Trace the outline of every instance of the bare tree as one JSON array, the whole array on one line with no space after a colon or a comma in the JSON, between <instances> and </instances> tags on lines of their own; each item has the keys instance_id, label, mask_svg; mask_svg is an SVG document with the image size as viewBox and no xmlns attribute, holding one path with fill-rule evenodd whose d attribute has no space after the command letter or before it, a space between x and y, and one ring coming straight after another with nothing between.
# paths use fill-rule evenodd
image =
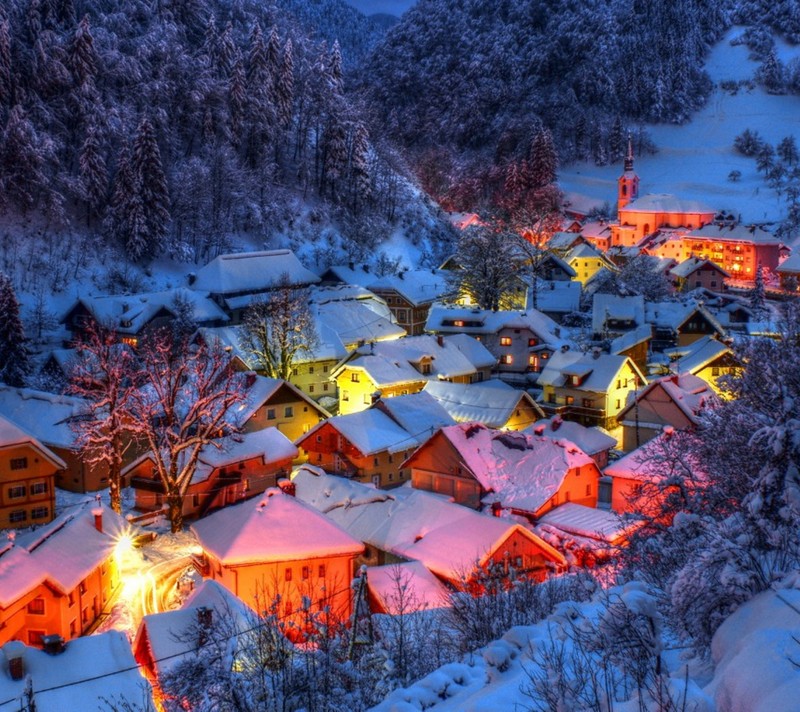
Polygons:
<instances>
[{"instance_id":1,"label":"bare tree","mask_svg":"<svg viewBox=\"0 0 800 712\"><path fill-rule=\"evenodd\" d=\"M133 425L137 434L148 446L159 478L165 490L172 533L180 531L183 523L182 506L185 492L193 477L201 451L205 447L219 443L220 439L237 431L239 426L235 413L235 406L244 400L243 390L227 354L216 346L190 345L187 338L176 340L170 329L153 332L141 347L141 371L142 385L133 392L131 407Z\"/></svg>"},{"instance_id":2,"label":"bare tree","mask_svg":"<svg viewBox=\"0 0 800 712\"><path fill-rule=\"evenodd\" d=\"M91 467L107 467L111 509L121 514L121 472L124 456L131 444L134 428L129 413L132 402L132 383L136 364L134 355L129 347L118 342L114 331L95 322L91 322L85 332L85 337L76 345L76 353L70 364L68 392L85 399L86 408L71 424L77 434L83 460Z\"/></svg>"},{"instance_id":3,"label":"bare tree","mask_svg":"<svg viewBox=\"0 0 800 712\"><path fill-rule=\"evenodd\" d=\"M243 322L242 347L259 363L259 370L263 370L268 377L291 380L293 362L300 356L311 353L318 344L316 328L309 306L309 290L294 287L290 282L288 274L283 274L275 287L266 297L254 301L245 312Z\"/></svg>"}]
</instances>

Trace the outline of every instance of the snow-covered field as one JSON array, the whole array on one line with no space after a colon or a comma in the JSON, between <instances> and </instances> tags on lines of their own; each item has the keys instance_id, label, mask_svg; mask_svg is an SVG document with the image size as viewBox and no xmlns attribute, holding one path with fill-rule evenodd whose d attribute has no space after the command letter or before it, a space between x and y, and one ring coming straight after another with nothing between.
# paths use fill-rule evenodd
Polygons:
<instances>
[{"instance_id":1,"label":"snow-covered field","mask_svg":"<svg viewBox=\"0 0 800 712\"><path fill-rule=\"evenodd\" d=\"M748 90L741 87L735 95L719 88L719 82L752 79L758 64L748 58L749 49L743 45L731 46L730 40L742 34L742 28L732 28L714 48L707 61L706 68L716 86L704 107L686 125L655 125L646 127L659 150L655 155L637 156L635 167L641 181L639 193L672 193L684 198L697 199L716 209L730 211L746 222L772 222L782 218L782 202L757 173L754 159L738 155L733 148L733 139L747 128L758 131L763 138L774 145L784 137L793 134L800 139L800 97L771 95L760 88ZM565 166L559 173L559 183L567 198L576 205L601 205L607 201L613 206L616 196L616 184L621 168L620 164L598 167L590 163ZM784 62L800 53L800 46L792 47L778 42L778 54ZM741 181L731 183L726 177L733 170L740 170Z\"/></svg>"}]
</instances>

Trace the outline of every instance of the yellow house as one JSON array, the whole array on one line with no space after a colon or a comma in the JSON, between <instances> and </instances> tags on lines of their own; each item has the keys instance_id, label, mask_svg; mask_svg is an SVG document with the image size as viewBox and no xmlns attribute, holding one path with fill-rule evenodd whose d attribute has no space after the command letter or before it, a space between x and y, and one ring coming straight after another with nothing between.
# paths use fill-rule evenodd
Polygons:
<instances>
[{"instance_id":1,"label":"yellow house","mask_svg":"<svg viewBox=\"0 0 800 712\"><path fill-rule=\"evenodd\" d=\"M615 266L607 259L603 253L589 243L585 242L581 242L565 256L565 260L575 272L575 279L584 285L599 271L604 268L611 270L616 270Z\"/></svg>"},{"instance_id":2,"label":"yellow house","mask_svg":"<svg viewBox=\"0 0 800 712\"><path fill-rule=\"evenodd\" d=\"M428 381L449 381L457 383L469 383L488 380L497 359L480 343L467 335L454 335L449 337L421 335L386 342L374 343L360 347L338 365L331 376L337 383L339 395L339 413L344 414L364 410L379 398L386 398L420 392Z\"/></svg>"},{"instance_id":3,"label":"yellow house","mask_svg":"<svg viewBox=\"0 0 800 712\"><path fill-rule=\"evenodd\" d=\"M617 426L617 416L626 404L628 395L647 383L646 377L629 357L596 351L589 353L562 351L554 355L540 375L538 381L543 390L541 406L549 416L558 414L588 426L598 426L611 429Z\"/></svg>"},{"instance_id":4,"label":"yellow house","mask_svg":"<svg viewBox=\"0 0 800 712\"><path fill-rule=\"evenodd\" d=\"M717 394L724 396L725 390L718 381L720 377L737 373L741 368L741 364L736 358L729 347L711 336L705 336L687 346L669 350L665 352L672 357L676 357L670 364L670 370L674 373L680 374L689 373L700 378L711 386Z\"/></svg>"}]
</instances>

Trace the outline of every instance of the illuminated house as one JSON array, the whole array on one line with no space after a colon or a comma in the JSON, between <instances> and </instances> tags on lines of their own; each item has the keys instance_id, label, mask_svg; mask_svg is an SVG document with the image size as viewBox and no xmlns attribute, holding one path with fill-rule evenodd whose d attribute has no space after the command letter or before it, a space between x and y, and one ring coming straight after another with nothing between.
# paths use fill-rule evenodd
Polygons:
<instances>
[{"instance_id":1,"label":"illuminated house","mask_svg":"<svg viewBox=\"0 0 800 712\"><path fill-rule=\"evenodd\" d=\"M699 229L692 230L682 237L685 254L710 260L730 274L733 280L753 281L759 264L766 270L774 271L778 266L784 250L781 242L771 233L757 226L708 224Z\"/></svg>"},{"instance_id":2,"label":"illuminated house","mask_svg":"<svg viewBox=\"0 0 800 712\"><path fill-rule=\"evenodd\" d=\"M356 482L331 476L316 468L302 466L294 478L298 496L365 544L364 556L359 562L369 566L418 561L445 583L457 587L470 583L489 567L508 574L513 567L515 573L539 581L565 568L565 559L559 552L530 530L508 519L480 513L428 492L406 488L389 491L379 491Z\"/></svg>"},{"instance_id":3,"label":"illuminated house","mask_svg":"<svg viewBox=\"0 0 800 712\"><path fill-rule=\"evenodd\" d=\"M453 497L456 503L478 509L486 507L497 513L501 508L533 520L563 502L573 502L596 507L600 472L594 460L569 441L518 432L503 432L490 429L480 424L464 423L441 429L414 452L405 465L411 469L414 488Z\"/></svg>"},{"instance_id":4,"label":"illuminated house","mask_svg":"<svg viewBox=\"0 0 800 712\"><path fill-rule=\"evenodd\" d=\"M191 528L204 552L198 562L204 576L217 581L256 611L270 610L279 603L277 614L301 626L304 599L310 601L310 612L319 613L328 608L334 622L345 623L352 612L352 594L350 585L354 572L354 560L364 549L362 543L310 506L277 489L270 489L261 497L219 511L194 523Z\"/></svg>"},{"instance_id":5,"label":"illuminated house","mask_svg":"<svg viewBox=\"0 0 800 712\"><path fill-rule=\"evenodd\" d=\"M726 278L730 276L726 271L710 260L698 257L691 256L670 270L669 275L674 281L678 291L685 292L700 288L713 291L722 289Z\"/></svg>"},{"instance_id":6,"label":"illuminated house","mask_svg":"<svg viewBox=\"0 0 800 712\"><path fill-rule=\"evenodd\" d=\"M609 451L617 445L617 440L604 429L597 427L587 427L573 421L566 421L558 416L553 416L552 418L540 420L526 428L524 432L530 435L555 439L563 439L573 443L593 459L599 468L605 467L608 462Z\"/></svg>"},{"instance_id":7,"label":"illuminated house","mask_svg":"<svg viewBox=\"0 0 800 712\"><path fill-rule=\"evenodd\" d=\"M0 644L13 640L20 640L31 645L41 645L43 636L56 634L66 641L86 633L93 625L119 583L118 559L130 545L128 522L105 506L86 503L69 510L50 523L29 533L10 539L0 549Z\"/></svg>"},{"instance_id":8,"label":"illuminated house","mask_svg":"<svg viewBox=\"0 0 800 712\"><path fill-rule=\"evenodd\" d=\"M671 371L678 374L689 373L699 377L709 384L719 395L723 390L717 382L720 377L738 372L741 368L741 364L735 357L731 348L711 336L706 336L686 346L670 349L665 352L672 360L669 366Z\"/></svg>"},{"instance_id":9,"label":"illuminated house","mask_svg":"<svg viewBox=\"0 0 800 712\"><path fill-rule=\"evenodd\" d=\"M261 430L233 435L217 443L210 443L201 450L193 476L183 496L182 514L187 518L204 516L209 512L256 496L290 474L293 460L297 457L298 451L291 441L276 428L271 427ZM135 493L135 505L138 510L151 511L162 509L166 500L165 489L158 475L152 453L148 452L126 467L122 473Z\"/></svg>"},{"instance_id":10,"label":"illuminated house","mask_svg":"<svg viewBox=\"0 0 800 712\"><path fill-rule=\"evenodd\" d=\"M781 263L775 270L780 279L781 288L791 292L797 292L800 288L800 253L795 253L790 256Z\"/></svg>"},{"instance_id":11,"label":"illuminated house","mask_svg":"<svg viewBox=\"0 0 800 712\"><path fill-rule=\"evenodd\" d=\"M471 337L459 334L451 336L413 336L388 342L381 342L360 347L339 364L331 375L337 382L339 397L339 413L344 414L364 410L379 397L385 398L420 392L428 381L439 380L467 383L488 380L496 359L483 345Z\"/></svg>"},{"instance_id":12,"label":"illuminated house","mask_svg":"<svg viewBox=\"0 0 800 712\"><path fill-rule=\"evenodd\" d=\"M575 272L575 279L584 285L599 271L604 268L613 270L615 267L604 254L603 252L589 243L583 242L574 247L565 257L565 260Z\"/></svg>"},{"instance_id":13,"label":"illuminated house","mask_svg":"<svg viewBox=\"0 0 800 712\"><path fill-rule=\"evenodd\" d=\"M598 352L586 353L568 351L555 353L537 381L543 390L540 405L548 415L560 415L568 419L576 420L584 425L608 428L616 427L618 414L626 404L628 393L635 390L647 381L641 371L629 357Z\"/></svg>"},{"instance_id":14,"label":"illuminated house","mask_svg":"<svg viewBox=\"0 0 800 712\"><path fill-rule=\"evenodd\" d=\"M199 326L219 326L229 321L227 314L204 292L181 288L161 292L92 297L80 297L60 320L70 333L69 346L83 339L92 322L111 329L115 332L119 341L133 347L137 346L143 332L147 329L152 329L169 325L177 318L183 318L186 312L193 323Z\"/></svg>"},{"instance_id":15,"label":"illuminated house","mask_svg":"<svg viewBox=\"0 0 800 712\"><path fill-rule=\"evenodd\" d=\"M0 528L19 528L51 521L54 515L55 501L55 474L66 469L66 464L56 455L31 435L6 418L0 416Z\"/></svg>"},{"instance_id":16,"label":"illuminated house","mask_svg":"<svg viewBox=\"0 0 800 712\"><path fill-rule=\"evenodd\" d=\"M430 394L423 392L378 401L375 405L365 410L332 417L320 423L296 442L306 452L308 462L333 474L350 478L379 487L395 487L409 480L409 471L401 466L411 451L440 427L453 424L453 420L446 411Z\"/></svg>"}]
</instances>

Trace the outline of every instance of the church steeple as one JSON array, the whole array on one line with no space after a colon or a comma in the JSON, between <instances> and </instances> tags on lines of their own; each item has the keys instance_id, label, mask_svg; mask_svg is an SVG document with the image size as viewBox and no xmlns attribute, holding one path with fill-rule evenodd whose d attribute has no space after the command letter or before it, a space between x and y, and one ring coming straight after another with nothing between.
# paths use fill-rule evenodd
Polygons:
<instances>
[{"instance_id":1,"label":"church steeple","mask_svg":"<svg viewBox=\"0 0 800 712\"><path fill-rule=\"evenodd\" d=\"M631 201L638 199L639 178L634 169L634 159L632 138L629 133L627 152L624 161L624 171L618 180L618 211L624 209Z\"/></svg>"}]
</instances>

